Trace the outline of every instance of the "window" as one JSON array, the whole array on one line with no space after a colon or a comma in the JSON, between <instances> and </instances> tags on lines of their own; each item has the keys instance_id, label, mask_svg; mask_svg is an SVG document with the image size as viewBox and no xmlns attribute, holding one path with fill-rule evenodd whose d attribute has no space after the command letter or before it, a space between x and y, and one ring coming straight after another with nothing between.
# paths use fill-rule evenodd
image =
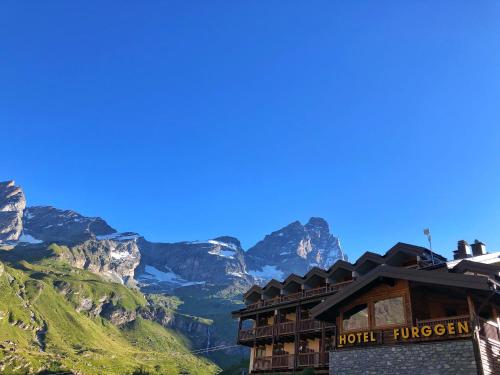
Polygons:
<instances>
[{"instance_id":1,"label":"window","mask_svg":"<svg viewBox=\"0 0 500 375\"><path fill-rule=\"evenodd\" d=\"M273 349L273 355L282 355L286 354L284 348L284 344L282 343L275 343Z\"/></svg>"},{"instance_id":2,"label":"window","mask_svg":"<svg viewBox=\"0 0 500 375\"><path fill-rule=\"evenodd\" d=\"M255 349L255 358L260 358L265 357L266 354L266 350L265 346L257 346Z\"/></svg>"},{"instance_id":3,"label":"window","mask_svg":"<svg viewBox=\"0 0 500 375\"><path fill-rule=\"evenodd\" d=\"M363 329L368 328L368 304L361 304L354 307L343 313L343 330L350 330Z\"/></svg>"},{"instance_id":4,"label":"window","mask_svg":"<svg viewBox=\"0 0 500 375\"><path fill-rule=\"evenodd\" d=\"M405 319L404 302L403 297L397 297L376 301L374 304L374 308L375 326L382 326L396 324L401 324L405 323Z\"/></svg>"}]
</instances>

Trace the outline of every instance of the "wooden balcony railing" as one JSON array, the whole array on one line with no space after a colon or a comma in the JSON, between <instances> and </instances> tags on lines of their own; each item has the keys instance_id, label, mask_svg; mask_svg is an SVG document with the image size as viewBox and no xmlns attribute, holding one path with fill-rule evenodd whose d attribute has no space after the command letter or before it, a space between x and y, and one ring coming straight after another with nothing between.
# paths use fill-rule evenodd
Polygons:
<instances>
[{"instance_id":1,"label":"wooden balcony railing","mask_svg":"<svg viewBox=\"0 0 500 375\"><path fill-rule=\"evenodd\" d=\"M255 330L255 335L257 338L264 337L272 336L273 334L273 326L271 325L267 325L269 326L265 326L257 327Z\"/></svg>"},{"instance_id":2,"label":"wooden balcony railing","mask_svg":"<svg viewBox=\"0 0 500 375\"><path fill-rule=\"evenodd\" d=\"M296 332L319 331L324 327L327 331L331 332L336 329L335 324L331 323L322 322L312 319L302 320L298 322L293 321L280 323L279 324L263 326L255 328L239 330L238 339L241 341L248 341L257 338L262 338L269 337L273 335L286 335L295 334Z\"/></svg>"},{"instance_id":3,"label":"wooden balcony railing","mask_svg":"<svg viewBox=\"0 0 500 375\"><path fill-rule=\"evenodd\" d=\"M243 341L248 340L253 340L255 337L255 329L247 329L245 330L240 330L238 336L239 340Z\"/></svg>"},{"instance_id":4,"label":"wooden balcony railing","mask_svg":"<svg viewBox=\"0 0 500 375\"><path fill-rule=\"evenodd\" d=\"M329 285L317 288L312 289L304 290L300 292L287 295L280 296L270 299L260 301L246 306L246 310L254 310L260 308L274 305L286 302L292 301L299 300L303 298L308 298L325 294L337 292L338 291L352 282L352 280L343 282Z\"/></svg>"},{"instance_id":5,"label":"wooden balcony railing","mask_svg":"<svg viewBox=\"0 0 500 375\"><path fill-rule=\"evenodd\" d=\"M297 363L298 367L310 367L314 368L321 367L327 367L329 363L329 352L314 352L312 353L302 353L298 354Z\"/></svg>"},{"instance_id":6,"label":"wooden balcony railing","mask_svg":"<svg viewBox=\"0 0 500 375\"><path fill-rule=\"evenodd\" d=\"M304 331L318 330L322 328L321 322L313 319L309 319L307 320L303 320L299 322L299 331L303 332Z\"/></svg>"},{"instance_id":7,"label":"wooden balcony railing","mask_svg":"<svg viewBox=\"0 0 500 375\"><path fill-rule=\"evenodd\" d=\"M294 367L294 356L292 355L274 355L272 358L272 368L275 369L293 369Z\"/></svg>"},{"instance_id":8,"label":"wooden balcony railing","mask_svg":"<svg viewBox=\"0 0 500 375\"><path fill-rule=\"evenodd\" d=\"M277 329L277 333L280 334L290 334L295 332L296 330L296 322L284 322L286 323L282 323L278 324Z\"/></svg>"},{"instance_id":9,"label":"wooden balcony railing","mask_svg":"<svg viewBox=\"0 0 500 375\"><path fill-rule=\"evenodd\" d=\"M303 368L307 367L316 368L323 368L328 367L329 352L314 352L312 353L290 354L269 356L265 357L255 358L253 362L253 371L268 371L294 369L296 362L298 368Z\"/></svg>"}]
</instances>

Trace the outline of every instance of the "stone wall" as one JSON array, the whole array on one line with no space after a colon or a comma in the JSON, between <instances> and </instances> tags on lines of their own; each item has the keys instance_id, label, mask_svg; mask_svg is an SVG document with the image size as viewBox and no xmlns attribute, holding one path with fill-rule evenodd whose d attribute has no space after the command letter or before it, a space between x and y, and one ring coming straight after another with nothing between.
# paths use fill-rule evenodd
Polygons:
<instances>
[{"instance_id":1,"label":"stone wall","mask_svg":"<svg viewBox=\"0 0 500 375\"><path fill-rule=\"evenodd\" d=\"M467 375L478 374L477 370L472 340L455 340L448 341L406 344L386 346L376 346L352 349L346 349L330 352L330 375L382 374L387 375L415 375L419 374L426 375Z\"/></svg>"}]
</instances>

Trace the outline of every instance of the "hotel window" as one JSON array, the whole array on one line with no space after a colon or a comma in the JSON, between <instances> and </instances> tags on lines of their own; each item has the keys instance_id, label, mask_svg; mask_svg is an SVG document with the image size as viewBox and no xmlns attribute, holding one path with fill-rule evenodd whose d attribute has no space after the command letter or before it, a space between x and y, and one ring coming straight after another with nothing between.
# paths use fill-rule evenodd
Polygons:
<instances>
[{"instance_id":1,"label":"hotel window","mask_svg":"<svg viewBox=\"0 0 500 375\"><path fill-rule=\"evenodd\" d=\"M403 296L376 301L374 304L374 308L375 326L382 326L398 324L405 324L405 316L404 301Z\"/></svg>"},{"instance_id":2,"label":"hotel window","mask_svg":"<svg viewBox=\"0 0 500 375\"><path fill-rule=\"evenodd\" d=\"M343 313L343 329L347 331L348 330L352 330L363 329L368 328L368 304L361 304L354 307Z\"/></svg>"},{"instance_id":3,"label":"hotel window","mask_svg":"<svg viewBox=\"0 0 500 375\"><path fill-rule=\"evenodd\" d=\"M255 358L260 358L265 357L266 354L266 350L265 346L257 346L255 349Z\"/></svg>"}]
</instances>

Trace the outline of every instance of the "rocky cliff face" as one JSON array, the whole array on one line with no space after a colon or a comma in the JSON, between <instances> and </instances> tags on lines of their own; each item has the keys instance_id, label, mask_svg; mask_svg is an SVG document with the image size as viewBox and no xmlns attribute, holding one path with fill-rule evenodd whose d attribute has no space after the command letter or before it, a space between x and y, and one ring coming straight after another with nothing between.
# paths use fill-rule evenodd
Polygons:
<instances>
[{"instance_id":1,"label":"rocky cliff face","mask_svg":"<svg viewBox=\"0 0 500 375\"><path fill-rule=\"evenodd\" d=\"M85 217L76 212L69 210L63 210L48 206L36 206L34 207L28 207L24 212L24 233L37 240L45 242L72 243L79 242L105 235L116 233L116 230L111 227L102 219L98 217Z\"/></svg>"},{"instance_id":2,"label":"rocky cliff face","mask_svg":"<svg viewBox=\"0 0 500 375\"><path fill-rule=\"evenodd\" d=\"M142 262L137 271L137 277L145 287L158 286L165 288L207 283L222 285L238 281L250 282L251 278L246 271L244 253L238 240L232 237L225 236L202 242L158 243L154 243L141 239L139 245L142 255Z\"/></svg>"},{"instance_id":3,"label":"rocky cliff face","mask_svg":"<svg viewBox=\"0 0 500 375\"><path fill-rule=\"evenodd\" d=\"M0 182L0 242L13 241L18 240L21 235L23 226L22 219L24 210L26 206L26 202L24 194L22 190L19 186L16 186L14 181L9 181L5 182Z\"/></svg>"},{"instance_id":4,"label":"rocky cliff face","mask_svg":"<svg viewBox=\"0 0 500 375\"><path fill-rule=\"evenodd\" d=\"M136 268L139 264L141 255L135 239L121 240L98 240L92 239L77 244L68 248L68 251L61 252L60 257L67 260L72 266L90 271L99 274L112 281L122 283L131 286L135 285L134 273Z\"/></svg>"},{"instance_id":5,"label":"rocky cliff face","mask_svg":"<svg viewBox=\"0 0 500 375\"><path fill-rule=\"evenodd\" d=\"M305 274L309 269L315 266L326 269L332 265L335 261L344 257L338 238L331 234L327 223L324 219L312 217L304 226L298 220L283 228L268 235L261 241L247 251L246 256L248 273L258 279L265 281L271 278L282 279L292 272L301 275Z\"/></svg>"}]
</instances>

